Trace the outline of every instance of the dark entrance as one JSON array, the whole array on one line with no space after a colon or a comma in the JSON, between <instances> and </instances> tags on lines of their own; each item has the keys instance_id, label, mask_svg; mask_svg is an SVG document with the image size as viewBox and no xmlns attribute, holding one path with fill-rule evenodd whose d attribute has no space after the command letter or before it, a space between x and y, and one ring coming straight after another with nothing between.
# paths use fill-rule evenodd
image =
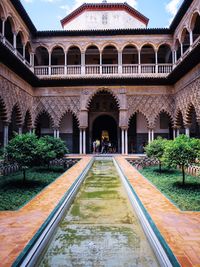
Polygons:
<instances>
[{"instance_id":1,"label":"dark entrance","mask_svg":"<svg viewBox=\"0 0 200 267\"><path fill-rule=\"evenodd\" d=\"M117 151L118 141L117 143L118 137L117 128L117 124L115 120L115 119L108 115L100 115L100 116L96 118L93 124L92 131L92 140L96 140L97 139L101 141L102 143L103 137L108 142L111 144L110 151L110 152L114 152L113 153Z\"/></svg>"}]
</instances>

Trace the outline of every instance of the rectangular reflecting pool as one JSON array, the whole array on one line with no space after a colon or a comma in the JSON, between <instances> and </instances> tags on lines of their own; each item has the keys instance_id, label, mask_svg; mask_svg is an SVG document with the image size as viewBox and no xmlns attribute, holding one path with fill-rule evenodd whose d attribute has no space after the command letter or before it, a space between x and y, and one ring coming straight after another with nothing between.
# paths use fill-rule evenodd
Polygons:
<instances>
[{"instance_id":1,"label":"rectangular reflecting pool","mask_svg":"<svg viewBox=\"0 0 200 267\"><path fill-rule=\"evenodd\" d=\"M126 192L123 186L113 161L109 160L98 160L94 162L70 208L59 225L49 245L37 266L41 266L45 267L49 266L92 267L108 267L159 266L159 264L140 225L138 218L134 213Z\"/></svg>"}]
</instances>

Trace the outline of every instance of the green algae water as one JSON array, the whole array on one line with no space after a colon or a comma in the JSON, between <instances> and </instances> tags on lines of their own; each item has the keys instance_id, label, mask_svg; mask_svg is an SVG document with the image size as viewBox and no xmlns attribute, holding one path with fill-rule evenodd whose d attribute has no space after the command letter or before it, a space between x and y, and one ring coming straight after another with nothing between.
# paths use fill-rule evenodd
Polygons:
<instances>
[{"instance_id":1,"label":"green algae water","mask_svg":"<svg viewBox=\"0 0 200 267\"><path fill-rule=\"evenodd\" d=\"M39 266L44 267L50 266L90 267L131 267L138 266L142 267L149 266L159 266L159 265L148 242L137 218L133 211L114 164L111 160L96 160L88 173L86 178L71 206L64 218L61 222L50 244L42 258Z\"/></svg>"}]
</instances>

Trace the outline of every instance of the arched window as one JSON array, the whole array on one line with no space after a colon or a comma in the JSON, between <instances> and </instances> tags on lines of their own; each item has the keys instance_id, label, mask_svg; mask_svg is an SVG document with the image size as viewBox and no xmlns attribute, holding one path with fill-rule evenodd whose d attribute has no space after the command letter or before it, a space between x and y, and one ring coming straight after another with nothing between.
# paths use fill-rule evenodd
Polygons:
<instances>
[{"instance_id":1,"label":"arched window","mask_svg":"<svg viewBox=\"0 0 200 267\"><path fill-rule=\"evenodd\" d=\"M141 50L141 64L155 64L155 52L152 46L150 45L144 45Z\"/></svg>"},{"instance_id":2,"label":"arched window","mask_svg":"<svg viewBox=\"0 0 200 267\"><path fill-rule=\"evenodd\" d=\"M200 16L197 12L193 15L191 25L191 29L193 33L193 41L195 41L200 35Z\"/></svg>"},{"instance_id":3,"label":"arched window","mask_svg":"<svg viewBox=\"0 0 200 267\"><path fill-rule=\"evenodd\" d=\"M25 47L25 57L26 61L30 63L30 56L31 50L31 46L29 42L28 41Z\"/></svg>"},{"instance_id":4,"label":"arched window","mask_svg":"<svg viewBox=\"0 0 200 267\"><path fill-rule=\"evenodd\" d=\"M109 65L111 64L112 65L118 64L118 53L117 49L112 45L108 45L110 46L106 46L103 50L102 55L102 64Z\"/></svg>"},{"instance_id":5,"label":"arched window","mask_svg":"<svg viewBox=\"0 0 200 267\"><path fill-rule=\"evenodd\" d=\"M65 63L65 55L64 51L62 47L56 47L52 50L51 57L51 65L64 65Z\"/></svg>"},{"instance_id":6,"label":"arched window","mask_svg":"<svg viewBox=\"0 0 200 267\"><path fill-rule=\"evenodd\" d=\"M75 46L71 47L70 47L67 54L67 65L81 65L81 52L79 48Z\"/></svg>"},{"instance_id":7,"label":"arched window","mask_svg":"<svg viewBox=\"0 0 200 267\"><path fill-rule=\"evenodd\" d=\"M176 56L177 61L181 56L181 46L179 41L177 38L175 46Z\"/></svg>"},{"instance_id":8,"label":"arched window","mask_svg":"<svg viewBox=\"0 0 200 267\"><path fill-rule=\"evenodd\" d=\"M100 55L99 50L96 46L92 45L93 46L89 46L86 51L85 56L85 64L88 65L99 65L100 63Z\"/></svg>"},{"instance_id":9,"label":"arched window","mask_svg":"<svg viewBox=\"0 0 200 267\"><path fill-rule=\"evenodd\" d=\"M137 48L133 45L126 45L128 46L124 47L122 54L122 64L130 64L128 65L134 64L138 64L138 52Z\"/></svg>"},{"instance_id":10,"label":"arched window","mask_svg":"<svg viewBox=\"0 0 200 267\"><path fill-rule=\"evenodd\" d=\"M23 55L23 36L21 31L17 34L16 39L16 48L18 52L22 55Z\"/></svg>"},{"instance_id":11,"label":"arched window","mask_svg":"<svg viewBox=\"0 0 200 267\"><path fill-rule=\"evenodd\" d=\"M183 47L183 53L184 53L189 49L190 45L190 38L188 30L185 28L184 29L182 33L181 39Z\"/></svg>"},{"instance_id":12,"label":"arched window","mask_svg":"<svg viewBox=\"0 0 200 267\"><path fill-rule=\"evenodd\" d=\"M35 61L35 66L45 66L49 65L49 55L48 51L45 47L41 46L39 47L37 47L36 50L35 54L35 58L34 63Z\"/></svg>"},{"instance_id":13,"label":"arched window","mask_svg":"<svg viewBox=\"0 0 200 267\"><path fill-rule=\"evenodd\" d=\"M11 17L8 17L6 21L5 22L5 38L9 41L12 46L13 44L13 25L14 25L13 21Z\"/></svg>"}]
</instances>

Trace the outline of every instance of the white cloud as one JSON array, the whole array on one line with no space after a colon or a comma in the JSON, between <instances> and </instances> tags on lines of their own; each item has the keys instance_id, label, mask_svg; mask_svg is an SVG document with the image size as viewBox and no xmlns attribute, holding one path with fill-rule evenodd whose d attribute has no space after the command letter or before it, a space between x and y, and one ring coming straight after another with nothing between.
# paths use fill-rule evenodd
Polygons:
<instances>
[{"instance_id":1,"label":"white cloud","mask_svg":"<svg viewBox=\"0 0 200 267\"><path fill-rule=\"evenodd\" d=\"M80 6L84 3L102 3L102 1L100 0L75 0L74 5L72 7L69 5L64 5L60 6L60 8L66 10L67 15L68 14L72 11ZM139 0L127 0L126 3L127 3L131 6L135 8L137 8L137 1ZM106 2L111 3L119 3L117 2L121 3L124 1L120 0L109 0Z\"/></svg>"},{"instance_id":2,"label":"white cloud","mask_svg":"<svg viewBox=\"0 0 200 267\"><path fill-rule=\"evenodd\" d=\"M177 12L180 5L182 1L183 0L170 0L169 3L167 3L165 7L167 12L170 14L169 24L170 24Z\"/></svg>"},{"instance_id":3,"label":"white cloud","mask_svg":"<svg viewBox=\"0 0 200 267\"><path fill-rule=\"evenodd\" d=\"M32 3L34 1L32 0L24 0L25 3Z\"/></svg>"}]
</instances>

